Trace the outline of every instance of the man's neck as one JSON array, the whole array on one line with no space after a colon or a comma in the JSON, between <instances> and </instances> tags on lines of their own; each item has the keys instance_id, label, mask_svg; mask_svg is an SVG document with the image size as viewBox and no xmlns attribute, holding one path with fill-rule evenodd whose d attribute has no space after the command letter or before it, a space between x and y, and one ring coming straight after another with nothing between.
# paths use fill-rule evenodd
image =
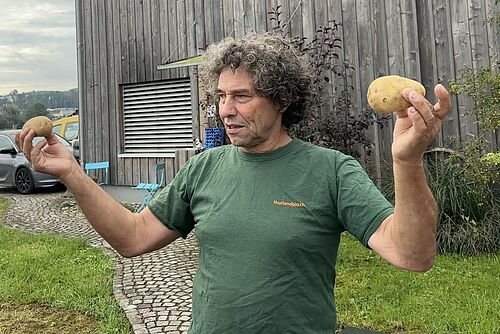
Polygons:
<instances>
[{"instance_id":1,"label":"man's neck","mask_svg":"<svg viewBox=\"0 0 500 334\"><path fill-rule=\"evenodd\" d=\"M284 131L283 131L280 136L275 139L277 140L270 141L266 143L262 143L256 146L252 147L241 147L242 151L249 153L264 153L272 151L277 149L286 145L292 141L292 138Z\"/></svg>"}]
</instances>

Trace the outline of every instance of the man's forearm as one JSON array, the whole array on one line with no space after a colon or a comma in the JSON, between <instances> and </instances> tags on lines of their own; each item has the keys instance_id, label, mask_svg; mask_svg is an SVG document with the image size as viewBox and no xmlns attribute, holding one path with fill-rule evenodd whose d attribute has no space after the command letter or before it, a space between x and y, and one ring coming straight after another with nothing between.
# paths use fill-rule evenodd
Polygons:
<instances>
[{"instance_id":1,"label":"man's forearm","mask_svg":"<svg viewBox=\"0 0 500 334\"><path fill-rule=\"evenodd\" d=\"M85 173L79 166L75 166L67 176L64 176L61 180L72 194L83 212L92 226L106 241L122 255L126 255L131 252L129 248L135 244L134 240L136 233L136 219L135 215L116 201L109 195L89 177Z\"/></svg>"},{"instance_id":2,"label":"man's forearm","mask_svg":"<svg viewBox=\"0 0 500 334\"><path fill-rule=\"evenodd\" d=\"M394 162L395 202L395 207L394 220L390 230L396 247L399 251L403 261L407 263L409 267L419 271L428 269L432 266L436 252L436 243L435 239L437 218L437 205L430 189L427 184L423 166L423 162L413 165L406 165L400 162Z\"/></svg>"}]
</instances>

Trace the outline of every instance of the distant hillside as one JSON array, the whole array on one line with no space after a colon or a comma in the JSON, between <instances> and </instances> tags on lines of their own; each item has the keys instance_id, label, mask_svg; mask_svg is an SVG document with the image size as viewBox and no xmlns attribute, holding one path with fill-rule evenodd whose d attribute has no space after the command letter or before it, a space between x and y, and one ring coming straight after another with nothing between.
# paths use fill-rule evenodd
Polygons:
<instances>
[{"instance_id":1,"label":"distant hillside","mask_svg":"<svg viewBox=\"0 0 500 334\"><path fill-rule=\"evenodd\" d=\"M6 104L16 104L20 109L25 110L30 105L36 102L43 103L48 109L59 108L78 108L78 89L74 88L67 91L35 91L23 93L19 93L15 90L9 94L4 96L0 96L0 107Z\"/></svg>"}]
</instances>

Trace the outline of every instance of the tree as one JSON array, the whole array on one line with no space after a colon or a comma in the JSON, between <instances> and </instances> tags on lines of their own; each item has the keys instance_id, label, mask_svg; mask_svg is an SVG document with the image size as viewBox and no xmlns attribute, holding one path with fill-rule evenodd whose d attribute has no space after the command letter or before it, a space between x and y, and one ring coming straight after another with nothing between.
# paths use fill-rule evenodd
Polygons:
<instances>
[{"instance_id":1,"label":"tree","mask_svg":"<svg viewBox=\"0 0 500 334\"><path fill-rule=\"evenodd\" d=\"M78 107L78 89L71 89L67 91L33 91L20 93L16 90L14 90L4 97L0 96L0 106L6 104L12 103L17 105L22 110L26 110L31 103L38 102L43 103L48 108L67 108Z\"/></svg>"},{"instance_id":2,"label":"tree","mask_svg":"<svg viewBox=\"0 0 500 334\"><path fill-rule=\"evenodd\" d=\"M13 89L15 90L11 91L8 95L12 104L16 105L17 103L18 91L17 89Z\"/></svg>"},{"instance_id":3,"label":"tree","mask_svg":"<svg viewBox=\"0 0 500 334\"><path fill-rule=\"evenodd\" d=\"M21 111L17 105L13 104L8 104L0 107L0 129L14 129L18 127L22 123L21 118Z\"/></svg>"},{"instance_id":4,"label":"tree","mask_svg":"<svg viewBox=\"0 0 500 334\"><path fill-rule=\"evenodd\" d=\"M47 116L48 112L47 108L43 103L39 102L34 102L29 105L24 113L23 121L26 121L33 117L38 116Z\"/></svg>"}]
</instances>

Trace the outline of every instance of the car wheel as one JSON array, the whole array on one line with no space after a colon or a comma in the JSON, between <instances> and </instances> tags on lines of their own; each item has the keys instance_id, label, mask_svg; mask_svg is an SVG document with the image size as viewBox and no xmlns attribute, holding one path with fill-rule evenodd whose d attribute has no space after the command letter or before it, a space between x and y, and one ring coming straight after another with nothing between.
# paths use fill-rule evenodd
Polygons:
<instances>
[{"instance_id":1,"label":"car wheel","mask_svg":"<svg viewBox=\"0 0 500 334\"><path fill-rule=\"evenodd\" d=\"M34 182L33 177L29 170L25 168L21 168L16 172L15 179L15 184L18 191L22 194L30 194L34 189Z\"/></svg>"}]
</instances>

